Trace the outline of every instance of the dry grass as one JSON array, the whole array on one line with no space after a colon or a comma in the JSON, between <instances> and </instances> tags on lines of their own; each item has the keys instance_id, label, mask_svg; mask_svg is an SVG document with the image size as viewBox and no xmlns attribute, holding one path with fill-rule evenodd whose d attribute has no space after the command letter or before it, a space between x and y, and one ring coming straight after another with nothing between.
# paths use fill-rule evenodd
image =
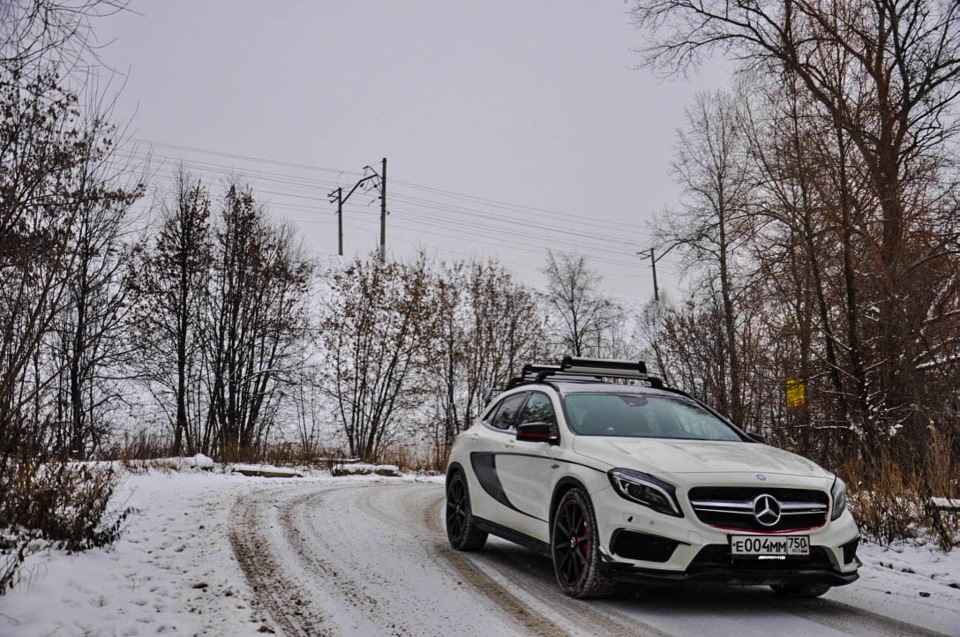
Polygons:
<instances>
[{"instance_id":1,"label":"dry grass","mask_svg":"<svg viewBox=\"0 0 960 637\"><path fill-rule=\"evenodd\" d=\"M873 456L865 458L860 456L846 460L840 472L848 484L850 506L864 535L874 540L887 544L898 540L932 538L943 551L948 551L960 542L960 517L956 511L939 510L931 499L935 497L956 498L958 494L957 473L952 461L949 441L933 440L923 461L905 458L902 450L882 450Z\"/></svg>"},{"instance_id":2,"label":"dry grass","mask_svg":"<svg viewBox=\"0 0 960 637\"><path fill-rule=\"evenodd\" d=\"M433 475L444 472L446 465L446 461L449 451L438 459L434 454L425 458L422 453L418 453L409 447L403 446L387 448L375 461L381 464L391 464L399 467L402 471L415 473L423 475Z\"/></svg>"}]
</instances>

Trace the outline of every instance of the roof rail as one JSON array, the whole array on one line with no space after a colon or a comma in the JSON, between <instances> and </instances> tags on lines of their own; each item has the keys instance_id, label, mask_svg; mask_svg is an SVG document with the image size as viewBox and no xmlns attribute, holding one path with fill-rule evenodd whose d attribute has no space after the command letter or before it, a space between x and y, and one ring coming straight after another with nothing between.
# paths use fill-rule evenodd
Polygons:
<instances>
[{"instance_id":1,"label":"roof rail","mask_svg":"<svg viewBox=\"0 0 960 637\"><path fill-rule=\"evenodd\" d=\"M517 377L511 378L508 382L506 388L510 389L518 385L528 382L535 382L540 374L544 373L551 374L563 372L561 366L549 364L526 364L522 369L521 374Z\"/></svg>"}]
</instances>

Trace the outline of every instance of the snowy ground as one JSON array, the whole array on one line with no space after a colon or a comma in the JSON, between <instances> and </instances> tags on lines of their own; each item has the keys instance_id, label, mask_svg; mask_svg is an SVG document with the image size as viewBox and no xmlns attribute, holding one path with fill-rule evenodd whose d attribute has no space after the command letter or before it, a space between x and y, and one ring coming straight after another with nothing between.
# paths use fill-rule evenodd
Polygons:
<instances>
[{"instance_id":1,"label":"snowy ground","mask_svg":"<svg viewBox=\"0 0 960 637\"><path fill-rule=\"evenodd\" d=\"M24 582L0 599L0 636L226 635L239 637L275 633L294 635L692 635L709 634L772 635L960 635L960 550L946 556L926 548L865 546L860 552L865 564L858 583L831 591L824 599L799 602L782 601L765 589L706 586L671 588L633 587L610 601L580 602L563 597L555 588L549 562L506 542L492 539L484 551L466 556L447 548L441 519L442 485L435 479L365 477L270 479L202 472L155 472L127 477L117 504L138 509L128 520L126 532L116 546L71 556L49 551L31 556L23 571Z\"/></svg>"}]
</instances>

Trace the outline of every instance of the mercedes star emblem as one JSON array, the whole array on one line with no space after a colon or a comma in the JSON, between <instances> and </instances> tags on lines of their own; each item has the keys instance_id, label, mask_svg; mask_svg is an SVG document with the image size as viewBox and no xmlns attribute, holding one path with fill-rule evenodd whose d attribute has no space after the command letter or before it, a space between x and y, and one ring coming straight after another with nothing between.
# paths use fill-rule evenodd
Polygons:
<instances>
[{"instance_id":1,"label":"mercedes star emblem","mask_svg":"<svg viewBox=\"0 0 960 637\"><path fill-rule=\"evenodd\" d=\"M774 526L779 522L781 515L781 505L772 495L764 494L757 497L753 503L753 508L754 516L758 523L765 527L770 527Z\"/></svg>"}]
</instances>

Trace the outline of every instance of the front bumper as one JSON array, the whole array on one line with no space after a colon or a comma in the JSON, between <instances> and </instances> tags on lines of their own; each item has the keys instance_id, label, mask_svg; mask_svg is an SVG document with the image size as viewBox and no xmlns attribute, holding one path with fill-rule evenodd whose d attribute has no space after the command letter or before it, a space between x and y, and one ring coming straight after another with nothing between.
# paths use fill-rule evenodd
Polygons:
<instances>
[{"instance_id":1,"label":"front bumper","mask_svg":"<svg viewBox=\"0 0 960 637\"><path fill-rule=\"evenodd\" d=\"M821 547L812 547L810 558L783 561L772 564L757 561L735 560L730 557L727 545L705 545L684 571L647 568L605 557L600 570L617 581L665 584L691 582L713 582L742 585L763 585L797 583L820 583L835 586L847 585L857 580L859 576L856 570L845 572L838 570L830 560L828 552Z\"/></svg>"},{"instance_id":2,"label":"front bumper","mask_svg":"<svg viewBox=\"0 0 960 637\"><path fill-rule=\"evenodd\" d=\"M730 536L755 533L717 528L701 522L681 499L685 515L681 518L660 514L641 506L627 503L610 489L600 489L592 493L601 539L602 570L614 579L624 581L671 583L698 581L751 585L798 583L821 583L839 587L857 581L860 563L856 556L859 531L849 511L819 527L793 532L810 538L810 556L763 559L732 558L730 551ZM625 536L633 536L625 542Z\"/></svg>"}]
</instances>

